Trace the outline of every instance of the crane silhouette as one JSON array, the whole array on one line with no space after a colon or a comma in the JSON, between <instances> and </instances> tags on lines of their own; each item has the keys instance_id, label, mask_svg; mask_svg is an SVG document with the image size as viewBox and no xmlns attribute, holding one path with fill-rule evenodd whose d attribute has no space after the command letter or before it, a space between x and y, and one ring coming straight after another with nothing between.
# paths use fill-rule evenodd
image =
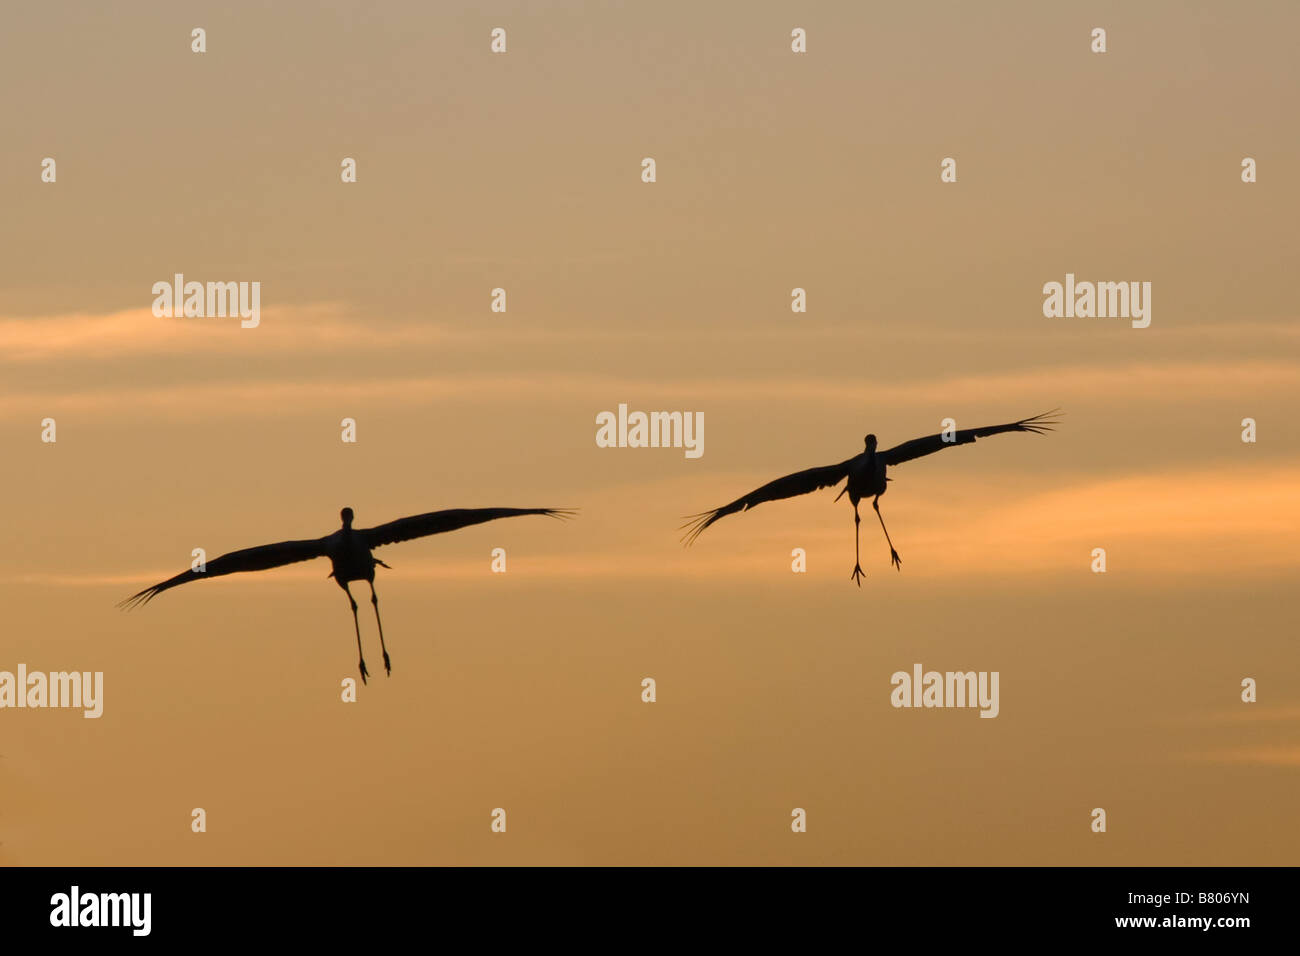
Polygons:
<instances>
[{"instance_id":1,"label":"crane silhouette","mask_svg":"<svg viewBox=\"0 0 1300 956\"><path fill-rule=\"evenodd\" d=\"M892 564L901 571L901 559L893 545L878 506L879 497L887 490L886 468L952 447L974 442L979 438L1010 432L1042 434L1053 429L1058 421L1051 416L1059 414L1058 410L1010 423L955 431L947 439L943 433L910 440L887 450L878 451L876 435L865 435L865 451L840 463L801 471L779 478L720 508L689 516L683 541L688 546L707 528L722 517L747 510L761 503L807 494L848 480L835 501L847 492L854 509L855 533L855 567L851 575L860 588L863 574L860 564L860 517L858 509L860 500L870 497L890 549Z\"/></svg>"},{"instance_id":2,"label":"crane silhouette","mask_svg":"<svg viewBox=\"0 0 1300 956\"><path fill-rule=\"evenodd\" d=\"M369 529L353 529L354 511L348 506L341 510L342 529L317 539L286 541L230 552L207 562L204 571L189 570L136 593L117 605L128 610L146 604L163 591L191 581L238 572L263 570L321 557L328 557L332 565L331 575L348 596L354 619L362 681L366 684L368 675L362 651L356 602L348 586L350 581L366 581L370 586L386 673L391 674L390 658L385 645L374 584L375 566L390 567L370 553L373 548L445 532L501 518L529 515L545 515L566 520L576 513L573 509L521 508L452 509L401 518Z\"/></svg>"}]
</instances>

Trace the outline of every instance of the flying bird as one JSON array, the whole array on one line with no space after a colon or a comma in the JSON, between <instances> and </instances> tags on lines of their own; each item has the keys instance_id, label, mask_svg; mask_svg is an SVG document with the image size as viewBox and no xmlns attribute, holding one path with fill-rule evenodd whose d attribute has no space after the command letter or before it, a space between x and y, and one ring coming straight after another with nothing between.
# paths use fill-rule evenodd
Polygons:
<instances>
[{"instance_id":1,"label":"flying bird","mask_svg":"<svg viewBox=\"0 0 1300 956\"><path fill-rule=\"evenodd\" d=\"M812 468L779 478L720 508L688 516L683 541L688 546L708 527L724 516L746 510L764 502L788 498L813 492L848 480L835 501L847 492L854 509L855 531L855 567L851 575L860 588L863 574L860 564L860 527L859 501L870 497L891 552L891 563L901 571L901 560L890 538L878 505L879 498L887 489L887 468L951 447L974 442L979 438L1009 432L1046 433L1057 424L1059 409L1011 423L947 432L910 440L887 450L877 450L877 437L873 433L865 436L865 451L838 464Z\"/></svg>"},{"instance_id":2,"label":"flying bird","mask_svg":"<svg viewBox=\"0 0 1300 956\"><path fill-rule=\"evenodd\" d=\"M356 602L347 584L352 581L366 581L370 586L386 673L391 674L390 658L385 646L377 599L373 585L376 566L392 569L371 554L373 548L445 532L501 518L529 515L544 515L564 519L577 513L571 509L529 508L452 509L401 518L369 529L353 528L354 511L349 507L341 509L342 528L319 539L286 541L231 552L207 562L204 571L189 570L136 593L118 604L123 608L134 608L147 603L163 591L191 581L238 572L257 571L326 556L333 566L330 574L347 594L353 614L358 646L360 674L365 684L368 674L362 651Z\"/></svg>"}]
</instances>

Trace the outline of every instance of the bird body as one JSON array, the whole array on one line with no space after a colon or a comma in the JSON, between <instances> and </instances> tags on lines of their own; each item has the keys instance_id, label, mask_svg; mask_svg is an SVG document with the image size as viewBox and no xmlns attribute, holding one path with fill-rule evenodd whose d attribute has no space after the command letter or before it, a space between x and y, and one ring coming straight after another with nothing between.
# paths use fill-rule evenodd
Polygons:
<instances>
[{"instance_id":1,"label":"bird body","mask_svg":"<svg viewBox=\"0 0 1300 956\"><path fill-rule=\"evenodd\" d=\"M352 581L363 581L373 583L375 566L389 567L374 556L362 535L352 528L352 512L350 508L346 508L340 513L344 523L341 529L326 537L326 553L332 564L331 577L342 585Z\"/></svg>"},{"instance_id":2,"label":"bird body","mask_svg":"<svg viewBox=\"0 0 1300 956\"><path fill-rule=\"evenodd\" d=\"M857 529L860 524L859 503L866 498L871 499L890 548L892 564L901 571L901 559L893 546L878 505L879 498L886 492L890 478L886 473L888 468L957 445L973 443L979 438L1010 432L1041 434L1052 430L1057 422L1051 417L1055 411L1010 423L946 432L911 440L881 452L875 434L865 435L863 452L838 464L813 468L779 478L722 507L690 516L685 526L684 544L690 545L707 528L724 516L745 511L761 503L805 494L846 482L835 500L847 493L854 509L855 531L855 551L859 556L851 576L861 586L860 550Z\"/></svg>"},{"instance_id":3,"label":"bird body","mask_svg":"<svg viewBox=\"0 0 1300 956\"><path fill-rule=\"evenodd\" d=\"M136 593L118 605L130 609L146 604L163 591L191 581L238 572L263 570L320 557L329 557L332 569L330 575L347 594L354 618L362 680L366 682L368 675L362 652L356 603L348 586L351 581L366 581L370 586L386 671L391 675L391 662L385 645L374 585L375 567L390 567L372 555L372 548L449 531L500 518L539 514L559 518L569 518L575 513L570 509L526 508L453 509L406 517L369 529L353 528L354 511L345 507L340 512L342 528L321 538L280 542L229 553L207 562L202 570L191 569Z\"/></svg>"},{"instance_id":4,"label":"bird body","mask_svg":"<svg viewBox=\"0 0 1300 956\"><path fill-rule=\"evenodd\" d=\"M875 449L869 442L868 450L850 460L845 488L843 493L847 493L852 504L856 506L862 499L876 497L884 494L887 488L886 466L883 460L875 454Z\"/></svg>"},{"instance_id":5,"label":"bird body","mask_svg":"<svg viewBox=\"0 0 1300 956\"><path fill-rule=\"evenodd\" d=\"M332 568L331 577L340 582L363 581L372 581L374 577L374 568L382 563L372 555L370 549L349 529L333 533L327 546Z\"/></svg>"}]
</instances>

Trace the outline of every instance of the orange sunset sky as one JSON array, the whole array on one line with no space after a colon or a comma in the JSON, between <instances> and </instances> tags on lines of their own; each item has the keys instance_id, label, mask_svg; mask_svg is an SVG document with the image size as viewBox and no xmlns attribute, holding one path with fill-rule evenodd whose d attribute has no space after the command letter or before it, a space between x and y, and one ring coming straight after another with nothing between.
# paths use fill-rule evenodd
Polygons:
<instances>
[{"instance_id":1,"label":"orange sunset sky","mask_svg":"<svg viewBox=\"0 0 1300 956\"><path fill-rule=\"evenodd\" d=\"M0 669L103 671L104 711L0 709L0 864L1294 864L1300 861L1300 676L1294 589L1300 562L1300 328L1295 287L1300 171L1300 8L1289 2L1012 3L159 3L28 5L7 11L1 37L0 486L3 490ZM580 507L576 522L521 517L382 549L377 588L394 674L383 677L372 613L360 608L371 682L344 704L339 684L357 672L350 612L324 561L186 585L129 614L114 603L207 555L333 531L346 504L362 527L437 508ZM874 514L862 509L863 588L853 587L853 509L831 489L723 519L683 550L681 516L721 505L779 475L853 456L869 431L886 447L941 429L1007 422L1058 407L1065 417L1050 436L1000 435L899 466L880 505L904 565L894 572ZM1000 715L890 707L891 674L924 668L1000 672ZM195 281L260 281L261 321L153 316L151 285L179 273ZM704 413L704 450L597 448L595 417L619 407ZM1152 321L1043 317L1044 283L1078 280L1151 282ZM492 549L507 550L508 573L490 573ZM1107 29L1107 53L1090 52L1092 28ZM340 182L342 158L357 159L357 183ZM791 833L792 808L807 809L807 833ZM1107 833L1090 831L1092 808L1107 809ZM944 157L957 159L957 182L939 182ZM489 52L496 26L507 29L508 52ZM341 419L356 419L357 443L340 441ZM191 833L192 808L205 808L208 832ZM495 807L508 811L507 833L489 831ZM1257 160L1258 182L1242 183L1242 158ZM207 52L191 53L192 28L206 29ZM807 53L790 51L793 28L807 30ZM657 702L641 702L642 678L657 680Z\"/></svg>"}]
</instances>

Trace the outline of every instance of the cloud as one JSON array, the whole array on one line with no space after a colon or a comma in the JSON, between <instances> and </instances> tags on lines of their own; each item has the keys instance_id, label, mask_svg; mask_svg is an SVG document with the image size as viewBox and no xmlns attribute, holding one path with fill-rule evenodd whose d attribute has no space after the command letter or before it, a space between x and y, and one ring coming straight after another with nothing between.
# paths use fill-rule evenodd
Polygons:
<instances>
[{"instance_id":1,"label":"cloud","mask_svg":"<svg viewBox=\"0 0 1300 956\"><path fill-rule=\"evenodd\" d=\"M207 352L246 352L253 348L266 352L333 351L362 345L395 347L439 341L447 332L433 324L368 323L350 315L341 306L325 303L261 309L261 325L251 329L241 328L239 318L212 318L194 319L154 317L150 308L130 309L107 314L78 313L43 317L0 317L0 357L8 363L36 363L80 357L145 356Z\"/></svg>"},{"instance_id":2,"label":"cloud","mask_svg":"<svg viewBox=\"0 0 1300 956\"><path fill-rule=\"evenodd\" d=\"M1188 392L1203 400L1238 396L1246 388L1254 398L1266 393L1288 394L1300 387L1300 362L1263 360L1232 363L1179 363L1159 367L1145 364L1072 366L895 383L778 378L669 380L574 374L458 374L335 380L242 379L238 381L199 381L183 385L128 385L47 392L16 386L0 395L0 417L29 417L34 407L43 412L78 411L91 415L159 411L180 418L243 417L249 412L312 413L346 400L406 405L449 398L538 402L605 397L607 405L621 396L671 397L673 403L736 402L802 403L821 407L854 402L865 407L934 406L939 399L948 404L988 404L995 399L1036 411L1080 397L1094 404L1126 405L1134 402L1185 404ZM285 348L300 349L301 341L290 338Z\"/></svg>"},{"instance_id":3,"label":"cloud","mask_svg":"<svg viewBox=\"0 0 1300 956\"><path fill-rule=\"evenodd\" d=\"M975 582L1019 587L1024 581L1063 576L1109 588L1141 587L1293 575L1300 563L1300 462L1247 468L1173 469L1117 479L1075 481L1039 491L1009 487L1006 475L985 475L951 490L940 477L916 481L894 507L882 497L882 510L904 562L901 576L890 568L883 536L869 514L862 525L863 566L880 586L905 588L915 581ZM401 559L402 579L445 580L504 587L514 580L559 579L790 580L792 548L803 547L808 554L808 581L847 581L853 558L853 513L844 500L832 506L833 492L770 504L720 521L689 549L678 544L681 503L710 499L697 490L717 478L696 477L607 487L584 502L583 518L571 524L563 541L509 551L506 576L489 574L489 547L468 558L461 545L455 558L419 559L420 543L403 546L413 557ZM21 571L5 580L50 586L141 588L184 570L184 562L126 573ZM323 561L268 571L256 576L270 584L323 579ZM220 552L267 542L257 534L221 540ZM1108 573L1094 576L1090 568L1094 546L1108 550ZM656 503L630 513L618 503L629 497ZM761 479L755 474L737 486L747 488ZM624 515L612 526L599 515Z\"/></svg>"},{"instance_id":4,"label":"cloud","mask_svg":"<svg viewBox=\"0 0 1300 956\"><path fill-rule=\"evenodd\" d=\"M949 579L1035 578L1069 573L1108 586L1134 586L1156 579L1180 582L1294 573L1300 561L1300 461L1273 464L1167 468L1125 477L1072 480L1055 475L1053 487L1041 488L1031 476L1003 473L964 475L956 482L951 474L918 471L891 484L891 493L881 498L881 511L903 560L903 577ZM766 504L740 515L728 516L709 529L689 551L708 554L716 550L764 553L778 569L780 556L796 545L808 550L810 565L851 568L853 555L852 510L843 503L829 508L832 492ZM862 544L865 570L889 571L887 546L868 506L863 505ZM682 491L656 497L712 503L729 496ZM734 492L754 487L772 476L755 474L727 479ZM1107 573L1094 575L1090 568L1094 547L1107 550ZM691 484L717 486L717 479L700 477Z\"/></svg>"},{"instance_id":5,"label":"cloud","mask_svg":"<svg viewBox=\"0 0 1300 956\"><path fill-rule=\"evenodd\" d=\"M1190 756L1195 760L1217 763L1244 764L1278 767L1300 767L1300 745L1291 744L1257 745L1197 753Z\"/></svg>"},{"instance_id":6,"label":"cloud","mask_svg":"<svg viewBox=\"0 0 1300 956\"><path fill-rule=\"evenodd\" d=\"M1220 726L1250 723L1262 723L1278 721L1293 721L1300 725L1300 705L1267 706L1258 703L1248 704L1242 703L1230 709L1217 711L1209 714L1191 714L1169 722L1174 723L1207 726Z\"/></svg>"},{"instance_id":7,"label":"cloud","mask_svg":"<svg viewBox=\"0 0 1300 956\"><path fill-rule=\"evenodd\" d=\"M1100 407L1197 402L1293 395L1300 387L1300 355L1271 345L1267 333L1289 334L1269 323L1253 323L1254 332L1234 326L1234 341L1249 341L1264 354L1232 359L1215 345L1216 361L1193 358L1119 362L1096 359L965 375L864 378L845 372L833 378L790 375L716 376L653 374L634 364L626 377L559 366L552 373L510 369L541 348L555 347L561 360L573 342L645 340L654 330L604 325L594 329L504 323L409 321L359 315L336 302L265 308L259 328L241 329L237 320L155 318L147 307L110 313L0 318L0 363L19 369L65 368L69 362L142 358L122 384L66 384L90 377L60 375L54 389L39 375L11 376L0 386L0 418L26 420L37 414L75 413L86 419L140 415L182 420L308 414L345 402L403 406L447 400L552 402L632 399L673 404L776 403L814 407L919 408L1006 405L1031 413L1054 405ZM785 340L834 335L840 344L875 342L864 329L824 326L768 326L746 331L778 349ZM229 362L214 363L211 374L186 367L197 379L180 385L169 379L175 369L160 356L279 357L293 361L242 367L232 381ZM358 374L341 381L334 366L315 380L298 359L304 354L345 357ZM452 373L420 374L411 356L428 354L456 362ZM1223 328L1188 329L1186 337L1219 343ZM735 335L734 328L716 328L700 334L717 338ZM925 343L926 336L909 327L900 335ZM378 367L389 374L364 373Z\"/></svg>"}]
</instances>

